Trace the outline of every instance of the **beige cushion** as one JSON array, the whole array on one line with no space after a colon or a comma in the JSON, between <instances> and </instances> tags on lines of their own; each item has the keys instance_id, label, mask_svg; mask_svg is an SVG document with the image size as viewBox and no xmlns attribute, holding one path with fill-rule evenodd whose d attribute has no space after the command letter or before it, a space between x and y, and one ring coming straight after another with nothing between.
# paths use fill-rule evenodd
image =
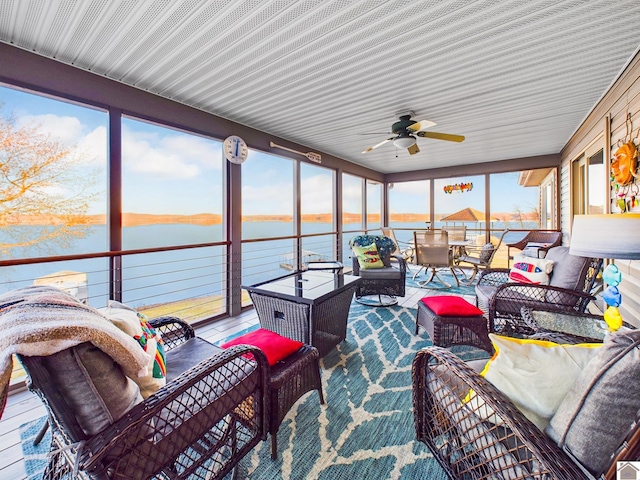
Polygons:
<instances>
[{"instance_id":1,"label":"beige cushion","mask_svg":"<svg viewBox=\"0 0 640 480\"><path fill-rule=\"evenodd\" d=\"M602 343L590 343L571 345L558 344L546 341L515 338L489 334L496 353L486 365L481 374L512 401L524 415L542 430L546 427L570 388L586 365L596 354Z\"/></svg>"}]
</instances>

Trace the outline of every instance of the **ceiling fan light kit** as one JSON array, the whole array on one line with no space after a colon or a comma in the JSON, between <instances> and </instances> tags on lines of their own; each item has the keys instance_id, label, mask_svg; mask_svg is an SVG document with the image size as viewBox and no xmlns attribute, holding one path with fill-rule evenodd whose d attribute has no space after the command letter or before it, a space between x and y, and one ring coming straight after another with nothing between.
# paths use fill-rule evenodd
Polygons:
<instances>
[{"instance_id":1,"label":"ceiling fan light kit","mask_svg":"<svg viewBox=\"0 0 640 480\"><path fill-rule=\"evenodd\" d=\"M393 141L394 146L398 147L399 148L408 148L415 144L416 142L416 138L411 135L404 133L405 134L401 134L396 138Z\"/></svg>"}]
</instances>

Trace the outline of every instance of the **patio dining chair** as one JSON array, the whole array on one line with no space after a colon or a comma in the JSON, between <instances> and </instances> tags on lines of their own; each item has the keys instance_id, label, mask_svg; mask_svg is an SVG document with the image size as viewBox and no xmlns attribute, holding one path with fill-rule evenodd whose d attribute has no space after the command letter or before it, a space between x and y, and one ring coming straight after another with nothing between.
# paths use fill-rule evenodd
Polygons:
<instances>
[{"instance_id":1,"label":"patio dining chair","mask_svg":"<svg viewBox=\"0 0 640 480\"><path fill-rule=\"evenodd\" d=\"M381 229L382 235L392 239L396 246L396 250L408 264L413 261L414 251L414 247L413 243L400 241L397 238L393 229L388 227L382 227Z\"/></svg>"},{"instance_id":2,"label":"patio dining chair","mask_svg":"<svg viewBox=\"0 0 640 480\"><path fill-rule=\"evenodd\" d=\"M460 226L446 226L442 227L442 230L447 232L449 241L467 241L467 233L465 224Z\"/></svg>"},{"instance_id":3,"label":"patio dining chair","mask_svg":"<svg viewBox=\"0 0 640 480\"><path fill-rule=\"evenodd\" d=\"M454 260L459 267L471 266L472 270L470 276L462 283L472 284L479 270L490 268L496 253L500 247L503 239L508 230L505 230L500 236L495 244L490 242L482 246L474 245L465 246L460 256ZM464 275L466 276L465 270L461 269Z\"/></svg>"},{"instance_id":4,"label":"patio dining chair","mask_svg":"<svg viewBox=\"0 0 640 480\"><path fill-rule=\"evenodd\" d=\"M438 275L438 270L447 269L452 273L458 287L459 281L454 269L452 253L448 241L448 235L447 231L441 230L429 230L427 231L414 232L414 236L415 254L414 263L420 267L413 276L414 281L423 269L428 271L428 279L415 282L419 286L425 288L433 281L436 280L442 284L445 288L451 288L452 285L445 281Z\"/></svg>"}]
</instances>

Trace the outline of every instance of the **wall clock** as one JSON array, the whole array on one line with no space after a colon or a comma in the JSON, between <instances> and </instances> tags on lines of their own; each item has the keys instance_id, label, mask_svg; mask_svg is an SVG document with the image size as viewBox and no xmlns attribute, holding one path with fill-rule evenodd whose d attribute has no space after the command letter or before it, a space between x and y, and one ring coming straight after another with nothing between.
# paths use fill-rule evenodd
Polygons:
<instances>
[{"instance_id":1,"label":"wall clock","mask_svg":"<svg viewBox=\"0 0 640 480\"><path fill-rule=\"evenodd\" d=\"M248 155L248 147L246 143L243 139L238 136L233 135L226 138L223 143L223 151L226 159L231 162L237 164L242 164L246 159Z\"/></svg>"}]
</instances>

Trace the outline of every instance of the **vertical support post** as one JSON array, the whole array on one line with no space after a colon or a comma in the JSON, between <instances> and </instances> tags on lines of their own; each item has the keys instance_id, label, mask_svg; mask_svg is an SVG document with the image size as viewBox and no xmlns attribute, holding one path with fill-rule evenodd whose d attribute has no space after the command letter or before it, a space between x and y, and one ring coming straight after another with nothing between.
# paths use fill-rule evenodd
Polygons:
<instances>
[{"instance_id":1,"label":"vertical support post","mask_svg":"<svg viewBox=\"0 0 640 480\"><path fill-rule=\"evenodd\" d=\"M334 210L336 213L335 217L336 225L336 232L337 232L335 257L338 262L345 263L342 256L343 248L343 207L342 184L342 169L338 169L335 173L334 192L334 197L336 200L336 204Z\"/></svg>"},{"instance_id":2,"label":"vertical support post","mask_svg":"<svg viewBox=\"0 0 640 480\"><path fill-rule=\"evenodd\" d=\"M226 210L227 214L227 229L226 231L228 243L227 262L227 280L228 290L227 294L228 304L228 312L231 317L236 316L240 314L242 307L242 290L241 286L242 280L242 199L241 192L242 186L241 165L229 163L225 160L227 176L227 186L226 197L227 206Z\"/></svg>"},{"instance_id":3,"label":"vertical support post","mask_svg":"<svg viewBox=\"0 0 640 480\"><path fill-rule=\"evenodd\" d=\"M294 258L291 260L295 270L299 271L301 269L303 258L303 253L301 233L301 214L301 160L293 160L294 164L294 194L295 192L293 219L295 223L294 228L294 232L296 236L294 250Z\"/></svg>"},{"instance_id":4,"label":"vertical support post","mask_svg":"<svg viewBox=\"0 0 640 480\"><path fill-rule=\"evenodd\" d=\"M485 215L485 244L490 242L491 238L491 222L490 199L490 191L491 193L490 184L490 175L485 173L485 205L484 209Z\"/></svg>"},{"instance_id":5,"label":"vertical support post","mask_svg":"<svg viewBox=\"0 0 640 480\"><path fill-rule=\"evenodd\" d=\"M122 142L122 131L121 124L122 110L115 108L109 108L108 150L108 219L109 251L119 253L122 249L122 152L121 148ZM122 301L122 255L115 255L110 258L109 265L109 296L111 300Z\"/></svg>"}]
</instances>

